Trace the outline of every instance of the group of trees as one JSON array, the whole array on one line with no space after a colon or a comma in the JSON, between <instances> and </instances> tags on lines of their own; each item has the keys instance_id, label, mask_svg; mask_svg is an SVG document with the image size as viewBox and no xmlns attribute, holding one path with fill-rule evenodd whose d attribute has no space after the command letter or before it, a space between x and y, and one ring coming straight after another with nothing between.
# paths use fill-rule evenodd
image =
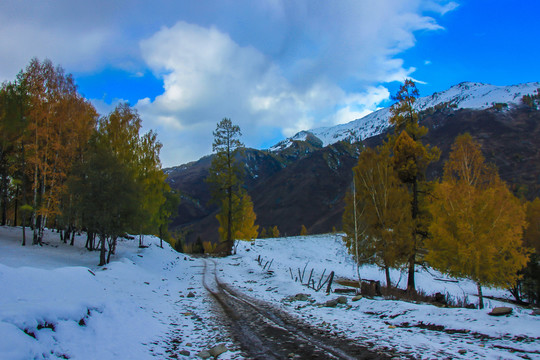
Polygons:
<instances>
[{"instance_id":1,"label":"group of trees","mask_svg":"<svg viewBox=\"0 0 540 360\"><path fill-rule=\"evenodd\" d=\"M117 237L127 233L164 235L168 220L178 203L178 199L165 182L165 175L161 170L159 155L161 145L153 131L140 135L141 120L137 112L126 104L120 104L107 116L99 117L94 107L78 93L72 75L66 75L61 67L56 67L48 60L41 62L34 58L27 67L19 73L15 81L3 83L0 92L0 206L3 224L22 225L24 246L26 242L25 227L30 224L33 234L33 244L42 244L44 227L62 228L64 241L71 237L72 245L75 230L86 230L88 234L87 248L94 249L94 235L100 238L100 265L105 264L114 251ZM106 242L110 254L106 258Z\"/></svg>"},{"instance_id":2,"label":"group of trees","mask_svg":"<svg viewBox=\"0 0 540 360\"><path fill-rule=\"evenodd\" d=\"M407 80L398 92L390 121L395 129L384 144L374 149L365 149L360 155L357 166L353 170L353 189L347 198L343 220L346 244L358 263L374 263L385 270L387 286L391 286L390 268L408 268L407 291L416 292L414 273L416 263L425 262L445 273L472 279L478 286L479 306L483 307L481 285L515 287L519 277L518 272L524 268L529 258L531 242L539 243L535 235L529 235L529 243L523 244L523 228L529 229L526 234L539 230L527 227L525 208L529 208L530 218L540 201L525 205L518 200L499 177L496 168L485 163L479 146L467 133L457 138L445 167L442 182L428 182L425 175L428 164L438 160L440 152L436 147L431 147L422 141L428 129L419 125L418 115L414 108L414 103L419 94L412 80Z\"/></svg>"},{"instance_id":3,"label":"group of trees","mask_svg":"<svg viewBox=\"0 0 540 360\"><path fill-rule=\"evenodd\" d=\"M241 132L238 125L234 125L230 119L224 118L217 125L216 129L213 133L214 137L213 147L214 155L207 180L210 186L212 201L220 205L220 211L216 217L220 224L219 228L220 242L212 251L216 253L230 254L235 253L238 245L237 240L250 241L258 237L258 225L255 225L256 216L253 210L253 203L243 186L243 168L237 158L244 146L240 140Z\"/></svg>"}]
</instances>

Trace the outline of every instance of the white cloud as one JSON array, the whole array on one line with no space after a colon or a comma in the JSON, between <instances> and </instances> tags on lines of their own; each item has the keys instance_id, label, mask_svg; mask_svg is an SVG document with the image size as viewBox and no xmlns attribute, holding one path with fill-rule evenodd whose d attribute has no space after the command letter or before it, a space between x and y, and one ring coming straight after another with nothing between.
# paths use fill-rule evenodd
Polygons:
<instances>
[{"instance_id":1,"label":"white cloud","mask_svg":"<svg viewBox=\"0 0 540 360\"><path fill-rule=\"evenodd\" d=\"M227 35L213 27L207 28L183 22L179 22L170 28L164 28L149 38L141 42L141 49L144 59L156 74L161 74L164 80L164 92L152 101L145 99L137 104L138 109L150 126L165 134L163 141L177 133L177 138L186 143L191 152L195 149L200 150L200 155L208 153L212 140L212 132L216 123L224 117L229 117L242 128L247 146L260 146L275 129L280 129L284 136L292 136L295 132L315 126L316 113L326 110L342 101L351 102L343 90L334 84L319 81L304 89L297 89L280 73L280 69L261 53L253 48L240 46ZM185 153L179 155L184 161L189 156Z\"/></svg>"},{"instance_id":2,"label":"white cloud","mask_svg":"<svg viewBox=\"0 0 540 360\"><path fill-rule=\"evenodd\" d=\"M141 99L137 104L145 127L157 130L164 145L162 156L167 166L195 159L210 152L212 131L220 118L229 117L243 129L245 145L258 147L280 133L284 136L293 135L296 131L343 122L377 108L378 102L388 97L388 93L381 83L401 80L412 75L415 68L404 64L398 55L415 45L415 32L441 30L433 16L441 16L457 7L456 2L445 0L380 0L375 2L351 0L323 2L276 0L222 2L217 0L133 2L127 0L84 2L63 0L33 3L13 0L0 2L0 47L5 50L0 55L0 80L11 79L33 56L46 57L63 66L70 72L90 72L105 68L128 69L136 76L143 74L148 66L163 82L163 93L154 99ZM107 110L107 104L100 100L94 100L99 109Z\"/></svg>"}]
</instances>

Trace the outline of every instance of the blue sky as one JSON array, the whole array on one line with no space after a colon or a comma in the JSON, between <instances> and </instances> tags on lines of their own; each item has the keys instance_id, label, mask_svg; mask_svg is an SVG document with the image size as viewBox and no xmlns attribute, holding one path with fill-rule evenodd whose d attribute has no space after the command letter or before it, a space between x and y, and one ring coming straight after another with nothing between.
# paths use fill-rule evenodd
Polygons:
<instances>
[{"instance_id":1,"label":"blue sky","mask_svg":"<svg viewBox=\"0 0 540 360\"><path fill-rule=\"evenodd\" d=\"M395 93L404 77L417 79L421 96L444 90L462 81L473 81L504 85L540 80L538 62L540 51L535 41L540 5L538 1L466 0L340 0L333 1L285 0L229 0L165 1L98 0L91 2L61 0L40 2L19 0L3 0L0 6L0 80L13 80L17 72L25 67L32 57L48 58L74 75L81 93L92 101L100 113L105 114L120 101L127 101L139 110L145 130L154 129L164 145L161 156L164 166L173 166L197 159L211 152L212 132L221 118L229 117L242 128L245 145L264 149L300 130L348 122L390 103L390 94Z\"/></svg>"}]
</instances>

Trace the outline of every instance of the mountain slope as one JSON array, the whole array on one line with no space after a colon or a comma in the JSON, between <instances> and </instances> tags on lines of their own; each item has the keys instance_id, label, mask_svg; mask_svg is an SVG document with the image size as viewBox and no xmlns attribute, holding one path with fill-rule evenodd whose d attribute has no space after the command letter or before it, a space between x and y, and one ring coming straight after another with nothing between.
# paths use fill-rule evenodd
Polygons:
<instances>
[{"instance_id":1,"label":"mountain slope","mask_svg":"<svg viewBox=\"0 0 540 360\"><path fill-rule=\"evenodd\" d=\"M509 86L499 86L470 82L463 82L445 91L417 99L415 109L420 112L430 108L447 107L458 109L470 109L481 110L489 108L498 103L505 104L509 107L520 106L523 95L537 94L540 87L540 82L533 82ZM345 140L351 142L357 141L375 136L385 131L389 125L388 120L391 116L390 108L383 108L364 117L345 124L302 131L292 137L281 142L272 147L271 151L279 151L290 146L292 141L304 140L309 136L320 140L324 146Z\"/></svg>"},{"instance_id":2,"label":"mountain slope","mask_svg":"<svg viewBox=\"0 0 540 360\"><path fill-rule=\"evenodd\" d=\"M331 231L333 227L340 229L345 195L349 188L353 166L357 160L359 143L352 145L347 141L336 142L322 148L323 142L313 134L307 132L306 141L290 139L287 145L278 150L264 151L249 149L238 159L245 164L246 176L245 188L253 199L258 225L262 227L278 226L282 234L293 235L299 234L301 225L305 225L310 233L322 233ZM460 84L452 89L453 93L435 94L429 100L421 100L426 104L435 104L439 106L424 109L420 115L422 124L430 129L425 141L442 149L441 160L428 168L428 177L433 180L441 175L443 163L447 159L450 147L457 135L468 131L480 144L487 161L492 162L498 167L502 178L510 184L515 192L530 199L540 194L540 112L537 108L518 104L522 92L492 89L489 93L485 86ZM216 240L218 223L215 218L217 207L208 203L209 197L208 188L205 180L212 157L206 157L196 162L167 170L171 187L181 190L182 198L178 216L173 222L173 228L184 231L188 242L195 241L199 236L203 240ZM378 130L378 135L364 139L360 144L371 147L381 144L389 130ZM460 104L475 104L483 110L448 106L448 99L460 100ZM513 99L508 107L490 106L486 99L498 104L504 100ZM469 86L469 97L457 88ZM482 96L471 96L481 90ZM518 87L532 89L532 85Z\"/></svg>"}]
</instances>

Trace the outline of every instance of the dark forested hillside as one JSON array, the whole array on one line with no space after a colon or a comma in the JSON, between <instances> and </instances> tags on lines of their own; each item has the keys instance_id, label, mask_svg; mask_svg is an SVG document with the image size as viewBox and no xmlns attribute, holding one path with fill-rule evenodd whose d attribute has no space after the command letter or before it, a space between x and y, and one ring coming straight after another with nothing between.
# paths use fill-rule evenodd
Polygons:
<instances>
[{"instance_id":1,"label":"dark forested hillside","mask_svg":"<svg viewBox=\"0 0 540 360\"><path fill-rule=\"evenodd\" d=\"M299 235L302 224L306 226L309 233L322 233L341 228L341 216L344 206L344 197L350 186L352 168L356 162L360 145L353 145L343 142L321 148L319 142L294 141L292 146L277 153L249 149L241 156L246 172L246 188L253 200L258 224L262 227L278 226L282 235ZM424 112L421 122L430 129L425 141L442 149L441 159L428 169L428 176L433 179L441 175L443 163L447 159L450 147L457 135L468 131L480 144L487 161L495 163L502 178L512 186L513 191L528 198L540 196L540 111L527 107L508 110L489 109L485 110L452 109L448 108ZM184 230L187 234L186 241L193 241L199 236L204 240L216 240L218 223L215 217L216 206L209 203L208 187L204 180L207 175L211 157L205 157L196 162L174 168L167 169L168 180L172 187L181 191L182 199L178 216L172 223L172 228ZM385 139L386 133L364 140L363 146L376 146Z\"/></svg>"}]
</instances>

